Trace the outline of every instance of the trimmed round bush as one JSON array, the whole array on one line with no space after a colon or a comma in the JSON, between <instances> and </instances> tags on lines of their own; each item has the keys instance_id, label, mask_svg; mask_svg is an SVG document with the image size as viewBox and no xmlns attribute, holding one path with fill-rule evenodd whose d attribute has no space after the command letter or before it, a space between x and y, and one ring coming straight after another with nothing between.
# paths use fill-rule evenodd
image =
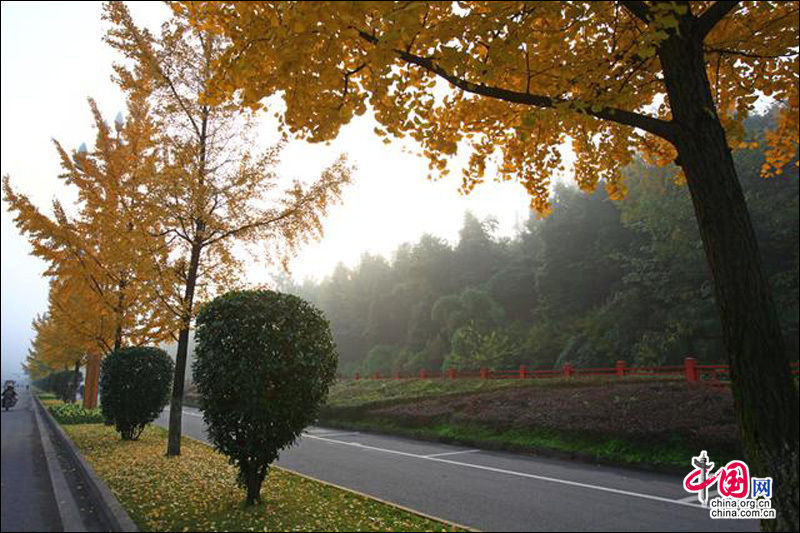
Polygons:
<instances>
[{"instance_id":1,"label":"trimmed round bush","mask_svg":"<svg viewBox=\"0 0 800 533\"><path fill-rule=\"evenodd\" d=\"M298 297L266 290L230 292L210 302L201 309L196 322L196 345L193 375L209 437L215 448L229 457L229 462L238 468L237 482L247 491L247 504L260 503L260 489L271 463L277 459L281 449L294 443L304 429L316 419L319 407L335 377L338 359L328 322L314 306Z\"/></svg>"},{"instance_id":2,"label":"trimmed round bush","mask_svg":"<svg viewBox=\"0 0 800 533\"><path fill-rule=\"evenodd\" d=\"M166 352L154 347L130 347L117 350L106 356L101 365L100 388L100 400L102 413L106 420L112 421L123 440L136 440L147 425L157 418L168 403L174 365L172 360Z\"/></svg>"}]
</instances>

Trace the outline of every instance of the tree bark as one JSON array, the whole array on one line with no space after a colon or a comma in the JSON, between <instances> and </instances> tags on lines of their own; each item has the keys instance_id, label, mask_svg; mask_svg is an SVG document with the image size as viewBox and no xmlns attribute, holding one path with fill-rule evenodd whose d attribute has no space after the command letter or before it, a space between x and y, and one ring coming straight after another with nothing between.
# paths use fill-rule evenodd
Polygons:
<instances>
[{"instance_id":1,"label":"tree bark","mask_svg":"<svg viewBox=\"0 0 800 533\"><path fill-rule=\"evenodd\" d=\"M75 403L77 398L77 393L79 385L80 362L76 360L74 367L74 373L73 382L70 393L70 403Z\"/></svg>"},{"instance_id":2,"label":"tree bark","mask_svg":"<svg viewBox=\"0 0 800 533\"><path fill-rule=\"evenodd\" d=\"M257 469L258 468L253 467L245 474L246 482L246 504L249 506L255 505L261 502L261 498L260 493L263 480L258 474Z\"/></svg>"},{"instance_id":3,"label":"tree bark","mask_svg":"<svg viewBox=\"0 0 800 533\"><path fill-rule=\"evenodd\" d=\"M188 354L188 344L193 307L193 301L199 265L201 246L194 244L191 251L190 262L184 296L185 314L182 321L182 327L179 333L174 378L171 396L168 439L167 456L180 456L181 444L182 410L186 365Z\"/></svg>"},{"instance_id":4,"label":"tree bark","mask_svg":"<svg viewBox=\"0 0 800 533\"><path fill-rule=\"evenodd\" d=\"M89 353L87 357L83 407L87 409L97 408L98 387L101 359L103 356Z\"/></svg>"},{"instance_id":5,"label":"tree bark","mask_svg":"<svg viewBox=\"0 0 800 533\"><path fill-rule=\"evenodd\" d=\"M114 351L120 350L122 346L123 326L123 314L124 296L123 292L126 284L122 281L118 284L118 301L115 313L117 322L115 332Z\"/></svg>"},{"instance_id":6,"label":"tree bark","mask_svg":"<svg viewBox=\"0 0 800 533\"><path fill-rule=\"evenodd\" d=\"M191 249L190 262L184 297L185 314L182 321L182 328L179 332L179 337L176 355L176 362L170 410L167 456L175 456L180 455L180 447L182 412L182 402L184 390L189 335L193 311L193 301L198 273L200 257L204 244L204 237L206 225L201 216L195 220L195 234ZM202 188L205 181L206 167L208 124L210 111L208 106L203 106L201 110L202 116L201 127L198 133L199 153L198 181Z\"/></svg>"},{"instance_id":7,"label":"tree bark","mask_svg":"<svg viewBox=\"0 0 800 533\"><path fill-rule=\"evenodd\" d=\"M778 315L763 268L756 238L722 125L717 114L706 70L701 38L691 25L691 19L686 19L679 34L674 34L661 45L659 53L674 122L679 126L674 143L678 151L678 163L684 170L712 277L716 304L721 318L724 342L731 370L731 388L744 451L752 476L773 478L772 504L777 514L776 520L762 520L762 530L798 531L798 475L799 421L798 396L791 375Z\"/></svg>"}]
</instances>

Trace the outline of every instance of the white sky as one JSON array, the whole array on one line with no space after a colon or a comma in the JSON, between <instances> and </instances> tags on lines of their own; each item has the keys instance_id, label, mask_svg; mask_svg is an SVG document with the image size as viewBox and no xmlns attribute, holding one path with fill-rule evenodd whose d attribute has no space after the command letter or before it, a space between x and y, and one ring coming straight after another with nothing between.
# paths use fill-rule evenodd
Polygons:
<instances>
[{"instance_id":1,"label":"white sky","mask_svg":"<svg viewBox=\"0 0 800 533\"><path fill-rule=\"evenodd\" d=\"M68 151L85 142L90 145L95 137L86 98L92 96L109 122L124 108L124 97L110 79L112 62L119 57L101 41L106 24L101 21L101 2L2 2L2 174L11 176L12 185L46 210L54 197L67 203L76 197L61 186L59 159L50 139L57 138ZM354 184L345 192L343 205L333 208L325 224L325 239L308 246L291 262L293 277L299 281L307 277L320 278L330 273L339 261L353 267L365 250L387 256L402 242L417 240L425 231L455 241L466 209L480 217L495 216L499 222L499 233L509 235L527 216L529 201L520 185L512 182L483 184L471 197L459 196L460 168L453 168L451 178L434 183L427 181L427 161L401 151L401 143L386 145L372 131L376 123L364 116L344 128L338 139L329 146L293 142L285 151L280 171L288 177L311 180L343 150L357 167ZM2 219L2 370L3 380L20 371L32 334L30 324L35 314L46 311L47 283L43 277L44 263L30 256L30 246L19 234L3 202ZM129 4L136 23L156 29L168 12L161 2L138 2ZM268 281L262 267L253 267L247 277L254 282ZM264 138L275 135L273 125L265 123Z\"/></svg>"}]
</instances>

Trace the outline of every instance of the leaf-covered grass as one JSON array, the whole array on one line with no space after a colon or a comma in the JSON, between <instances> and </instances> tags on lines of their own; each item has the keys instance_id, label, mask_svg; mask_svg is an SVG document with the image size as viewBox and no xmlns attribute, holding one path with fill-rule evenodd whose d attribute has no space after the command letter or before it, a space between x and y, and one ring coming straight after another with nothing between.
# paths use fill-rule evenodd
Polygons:
<instances>
[{"instance_id":1,"label":"leaf-covered grass","mask_svg":"<svg viewBox=\"0 0 800 533\"><path fill-rule=\"evenodd\" d=\"M55 419L61 424L80 424L103 423L104 418L99 408L91 409L86 409L80 404L75 403L71 404L51 405L47 408Z\"/></svg>"},{"instance_id":2,"label":"leaf-covered grass","mask_svg":"<svg viewBox=\"0 0 800 533\"><path fill-rule=\"evenodd\" d=\"M421 531L447 531L450 526L353 493L302 477L278 468L271 469L262 489L263 503L249 508L244 506L244 491L235 485L235 471L222 456L207 445L190 439L183 439L180 457L165 457L166 431L157 427L148 427L137 441L121 441L112 428L96 425L71 425L64 428L95 470L107 483L140 528L149 531Z\"/></svg>"}]
</instances>

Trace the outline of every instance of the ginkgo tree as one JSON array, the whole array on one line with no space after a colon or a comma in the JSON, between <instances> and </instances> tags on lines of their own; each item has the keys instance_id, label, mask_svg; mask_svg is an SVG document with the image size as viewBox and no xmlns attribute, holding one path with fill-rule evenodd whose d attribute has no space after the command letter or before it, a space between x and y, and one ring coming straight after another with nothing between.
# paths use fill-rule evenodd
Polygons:
<instances>
[{"instance_id":1,"label":"ginkgo tree","mask_svg":"<svg viewBox=\"0 0 800 533\"><path fill-rule=\"evenodd\" d=\"M96 401L96 380L101 356L126 344L139 345L164 339L173 329L170 316L162 312L155 295L156 267L158 259L167 251L165 244L148 233L147 209L141 208L149 193L143 180L155 171L154 128L145 101L133 97L128 103L129 119L118 116L113 130L103 119L94 101L89 101L97 134L95 144L90 151L83 148L69 155L57 141L56 145L64 172L59 176L67 186L77 190L77 208L74 215L69 213L59 200L53 200L52 217L45 214L26 196L14 190L7 175L3 181L4 198L15 215L15 224L29 238L34 254L47 262L46 275L52 277L50 293L50 314L76 337L83 339L88 351L87 387L91 393L86 398L90 406Z\"/></svg>"},{"instance_id":2,"label":"ginkgo tree","mask_svg":"<svg viewBox=\"0 0 800 533\"><path fill-rule=\"evenodd\" d=\"M470 153L461 188L468 193L483 180L491 162L499 179L518 179L530 195L532 206L543 214L549 210L550 178L554 173L569 169L582 189L590 192L601 181L614 199L625 193L621 170L638 151L659 164L675 163L690 192L711 274L731 369L732 389L745 453L755 475L774 477L777 520L764 522L764 528L798 530L798 406L778 317L760 260L758 246L731 155L742 143L742 122L762 95L785 103L778 126L770 135L765 177L777 175L796 154L798 135L798 2L607 2L225 2L179 2L172 5L201 29L223 35L232 43L220 60L209 103L235 95L247 106L258 108L264 98L281 93L287 106L281 123L296 136L318 142L333 139L344 124L372 109L381 135L414 137L436 173L446 174L449 160L460 150ZM576 160L565 170L561 148L568 142Z\"/></svg>"},{"instance_id":3,"label":"ginkgo tree","mask_svg":"<svg viewBox=\"0 0 800 533\"><path fill-rule=\"evenodd\" d=\"M53 314L52 309L43 315L37 316L32 322L34 334L26 361L26 367L31 378L35 380L65 368L71 368L74 374L70 393L71 401L74 401L78 386L80 368L86 361L86 346L84 342L86 339L69 327L62 314Z\"/></svg>"},{"instance_id":4,"label":"ginkgo tree","mask_svg":"<svg viewBox=\"0 0 800 533\"><path fill-rule=\"evenodd\" d=\"M137 26L122 2L108 2L103 17L111 23L105 41L124 55L127 61L115 65L117 81L130 95L146 94L162 127L159 134L160 155L159 168L148 183L147 219L152 220L151 235L168 241L169 251L156 263L161 280L157 285L159 302L177 320L178 339L171 401L167 455L179 455L183 396L190 330L199 301L206 300L217 291L235 287L245 270L242 255L236 252L239 247L263 247L268 258L285 266L299 245L321 234L323 219L330 205L339 201L342 189L350 181L351 169L343 156L332 162L310 186L284 180L273 171L280 158L282 142L257 154L254 145L251 114L232 102L209 103L205 99L217 60L224 54L228 43L218 36L192 28L180 13L163 25L159 36Z\"/></svg>"},{"instance_id":5,"label":"ginkgo tree","mask_svg":"<svg viewBox=\"0 0 800 533\"><path fill-rule=\"evenodd\" d=\"M113 344L116 328L112 313L105 312L102 305L86 282L83 276L71 276L64 273L50 277L47 309L46 313L35 318L31 323L34 334L26 361L26 369L33 380L66 368L72 368L74 375L71 393L73 400L78 384L80 366L86 365L88 376L93 358L108 351ZM89 394L84 394L84 407L95 407L95 399ZM87 390L92 390L92 385L87 381Z\"/></svg>"}]
</instances>

